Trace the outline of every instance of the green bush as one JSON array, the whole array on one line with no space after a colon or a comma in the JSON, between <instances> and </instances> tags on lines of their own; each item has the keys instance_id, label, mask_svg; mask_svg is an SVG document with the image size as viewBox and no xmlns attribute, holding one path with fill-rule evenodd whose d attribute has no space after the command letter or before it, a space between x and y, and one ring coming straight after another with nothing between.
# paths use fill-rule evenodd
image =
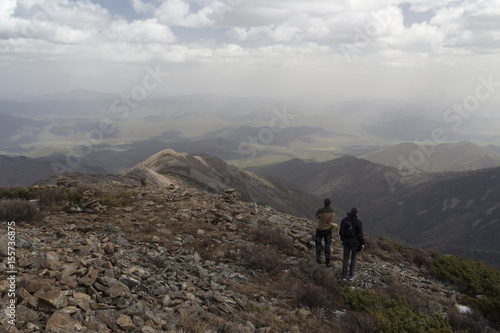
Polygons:
<instances>
[{"instance_id":1,"label":"green bush","mask_svg":"<svg viewBox=\"0 0 500 333\"><path fill-rule=\"evenodd\" d=\"M0 199L14 200L38 200L41 207L48 207L54 205L58 205L65 204L69 201L70 204L78 204L81 200L81 195L78 191L73 191L67 188L55 187L26 187L14 186L12 187L4 187L0 188Z\"/></svg>"},{"instance_id":2,"label":"green bush","mask_svg":"<svg viewBox=\"0 0 500 333\"><path fill-rule=\"evenodd\" d=\"M497 328L500 324L500 271L494 267L486 265L482 262L477 262L471 259L465 259L458 256L440 256L433 261L431 269L435 277L442 281L450 284L459 291L467 295L472 306L491 319L493 323Z\"/></svg>"},{"instance_id":3,"label":"green bush","mask_svg":"<svg viewBox=\"0 0 500 333\"><path fill-rule=\"evenodd\" d=\"M131 198L136 194L135 192L127 191L128 192L124 192L114 193L111 195L99 198L99 201L104 205L110 207L117 207L128 204L131 200Z\"/></svg>"},{"instance_id":4,"label":"green bush","mask_svg":"<svg viewBox=\"0 0 500 333\"><path fill-rule=\"evenodd\" d=\"M29 200L34 199L33 191L34 193L34 188L28 188L20 186L8 186L6 187L1 187L0 190L0 199L18 199Z\"/></svg>"},{"instance_id":5,"label":"green bush","mask_svg":"<svg viewBox=\"0 0 500 333\"><path fill-rule=\"evenodd\" d=\"M366 311L376 319L379 328L379 332L436 332L452 332L447 319L438 314L428 315L416 310L408 304L405 298L396 294L394 299L385 299L384 297L378 296L367 289L357 293L346 286L342 292L341 296L344 303L351 309L355 311Z\"/></svg>"},{"instance_id":6,"label":"green bush","mask_svg":"<svg viewBox=\"0 0 500 333\"><path fill-rule=\"evenodd\" d=\"M77 206L80 205L83 197L81 193L79 191L75 191L67 190L67 200L69 204L73 206Z\"/></svg>"}]
</instances>

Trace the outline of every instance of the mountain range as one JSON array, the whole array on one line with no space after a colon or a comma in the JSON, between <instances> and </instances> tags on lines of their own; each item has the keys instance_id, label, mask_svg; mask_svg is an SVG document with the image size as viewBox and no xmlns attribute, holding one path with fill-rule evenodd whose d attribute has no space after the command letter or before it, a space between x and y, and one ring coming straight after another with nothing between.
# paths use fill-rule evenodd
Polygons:
<instances>
[{"instance_id":1,"label":"mountain range","mask_svg":"<svg viewBox=\"0 0 500 333\"><path fill-rule=\"evenodd\" d=\"M157 153L126 172L124 177L143 178L155 183L164 176L180 180L200 189L218 193L231 188L237 190L243 200L269 206L280 211L314 220L314 213L321 206L323 198L330 197L337 213L335 219L336 223L355 205L360 211L360 219L364 221L364 228L374 237L384 236L404 244L472 258L500 267L500 246L497 241L500 236L498 217L500 190L500 167L476 170L435 173L419 172L408 178L401 178L397 168L385 166L351 156L346 156L324 162L308 162L296 159L270 166L255 168L250 171L232 166L214 156L199 156L176 152L169 149ZM49 182L42 182L38 185L56 184L56 176Z\"/></svg>"},{"instance_id":2,"label":"mountain range","mask_svg":"<svg viewBox=\"0 0 500 333\"><path fill-rule=\"evenodd\" d=\"M347 154L356 155L363 154L403 142L424 141L432 136L432 129L441 128L448 142L472 141L484 146L500 144L500 137L497 130L500 126L500 118L484 118L479 113L462 122L457 130L440 117L447 107L425 103L420 104L383 99L338 100L330 96L303 96L291 98L247 98L212 95L160 96L152 95L139 103L126 103L123 96L79 90L54 95L0 101L0 154L9 156L46 157L58 154L77 156L85 159L86 164L101 167L111 174L123 172L158 151L169 148L194 154L209 153L227 161L236 161L242 168L286 161L294 157L306 160L324 161ZM134 150L151 140L165 144L135 159ZM103 156L115 155L126 164L122 166ZM80 147L89 148L82 153Z\"/></svg>"},{"instance_id":3,"label":"mountain range","mask_svg":"<svg viewBox=\"0 0 500 333\"><path fill-rule=\"evenodd\" d=\"M328 98L244 98L210 95L172 96L150 96L133 107L124 103L120 96L82 91L71 92L38 98L0 101L0 186L29 185L52 175L56 179L54 164L60 166L59 171L90 174L112 174L158 181L165 174L189 181L191 185L217 193L229 188L236 188L244 200L268 205L280 211L310 219L325 196L331 197L337 211L336 222L354 205L359 206L366 222L366 227L374 236L383 235L402 242L451 253L458 253L498 265L499 247L493 243L498 232L495 215L500 197L496 180L500 158L499 118L486 118L476 113L454 128L440 117L444 107L380 99L339 101ZM423 144L437 128L443 129L448 142L433 145ZM482 243L480 230L486 232Z\"/></svg>"}]
</instances>

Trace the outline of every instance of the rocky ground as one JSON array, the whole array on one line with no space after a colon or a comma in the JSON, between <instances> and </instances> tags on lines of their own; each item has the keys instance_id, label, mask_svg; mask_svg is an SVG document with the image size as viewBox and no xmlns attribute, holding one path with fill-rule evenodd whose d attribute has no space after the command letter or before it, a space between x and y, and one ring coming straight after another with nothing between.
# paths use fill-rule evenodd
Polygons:
<instances>
[{"instance_id":1,"label":"rocky ground","mask_svg":"<svg viewBox=\"0 0 500 333\"><path fill-rule=\"evenodd\" d=\"M312 273L330 278L339 294L344 285L340 279L341 247L335 236L332 253L334 263L331 267L319 266L314 262L314 221L283 214L271 208L240 201L236 192L229 190L222 194L212 194L174 183L162 188L115 183L86 193L81 210L56 210L35 225L16 224L16 311L15 326L10 325L6 311L0 312L0 332L277 332L351 332L364 324L345 319L352 315L337 301L331 303L331 308L312 307L304 298L302 287L311 284L303 279ZM356 279L348 285L357 289L368 289L389 295L395 292L405 295L419 309L428 313L455 314L462 296L433 280L427 268L418 266L402 258L394 261L390 252L369 238L366 250L359 255ZM5 272L0 278L0 309L8 307L10 283ZM95 199L112 189L123 194L107 201ZM1 272L8 271L5 245L1 247ZM7 244L7 225L2 223L2 243ZM289 238L276 241L269 236L281 233Z\"/></svg>"}]
</instances>

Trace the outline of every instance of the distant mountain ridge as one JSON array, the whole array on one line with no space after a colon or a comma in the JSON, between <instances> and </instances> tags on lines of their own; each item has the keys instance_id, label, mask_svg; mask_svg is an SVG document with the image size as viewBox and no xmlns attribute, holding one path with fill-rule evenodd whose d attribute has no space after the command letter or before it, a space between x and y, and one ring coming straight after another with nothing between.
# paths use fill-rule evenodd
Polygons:
<instances>
[{"instance_id":1,"label":"distant mountain ridge","mask_svg":"<svg viewBox=\"0 0 500 333\"><path fill-rule=\"evenodd\" d=\"M30 186L36 182L54 175L55 171L52 165L53 161L42 159L35 159L22 156L16 157L11 157L0 155L0 186L9 186L13 185ZM86 173L101 174L106 172L102 168L80 165L73 171L77 172Z\"/></svg>"},{"instance_id":2,"label":"distant mountain ridge","mask_svg":"<svg viewBox=\"0 0 500 333\"><path fill-rule=\"evenodd\" d=\"M437 145L420 145L413 143L402 143L375 151L361 156L360 157L372 162L388 166L398 167L403 162L410 163L414 168L429 172L455 171L476 170L484 168L495 167L500 166L500 154L496 153L490 149L480 147L470 142L461 142L457 143L445 143Z\"/></svg>"},{"instance_id":3,"label":"distant mountain ridge","mask_svg":"<svg viewBox=\"0 0 500 333\"><path fill-rule=\"evenodd\" d=\"M387 173L397 175L398 171L396 168L388 167L370 162L366 160L347 155L325 162L306 162L299 159L295 159L270 166L251 168L249 169L255 172L261 174L269 175L281 178L300 188L321 198L329 195L334 203L346 211L350 209L353 204L357 202L368 202L373 198L389 195L391 191L386 178ZM398 188L403 185L397 182L394 187Z\"/></svg>"}]
</instances>

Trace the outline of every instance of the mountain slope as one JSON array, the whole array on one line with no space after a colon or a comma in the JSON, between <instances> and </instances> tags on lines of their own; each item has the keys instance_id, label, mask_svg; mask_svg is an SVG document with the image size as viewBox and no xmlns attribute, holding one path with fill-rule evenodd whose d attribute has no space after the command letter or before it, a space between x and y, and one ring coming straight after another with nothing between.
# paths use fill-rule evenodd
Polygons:
<instances>
[{"instance_id":1,"label":"mountain slope","mask_svg":"<svg viewBox=\"0 0 500 333\"><path fill-rule=\"evenodd\" d=\"M348 156L321 163L307 163L298 159L258 170L260 172L278 176L307 191L321 197L330 197L334 205L346 211L356 205L361 211L360 218L365 221L366 229L375 236L384 235L411 245L440 250L445 253L457 254L486 262L500 267L500 226L497 218L500 207L500 168L490 168L473 171L435 174L423 173L415 174L413 178L404 183L397 182L392 189L388 182L388 175L397 175L399 170L352 157Z\"/></svg>"},{"instance_id":2,"label":"mountain slope","mask_svg":"<svg viewBox=\"0 0 500 333\"><path fill-rule=\"evenodd\" d=\"M483 168L500 166L500 155L488 149L482 148L470 142L460 142L435 145L418 145L414 143L402 143L360 156L372 162L388 166L398 167L404 161L409 161L415 168L430 172L453 171L478 170Z\"/></svg>"},{"instance_id":3,"label":"mountain slope","mask_svg":"<svg viewBox=\"0 0 500 333\"><path fill-rule=\"evenodd\" d=\"M399 174L397 169L373 163L363 159L359 159L351 156L345 156L328 161L319 163L313 162L308 163L302 160L296 159L270 166L251 169L257 173L270 175L281 178L318 197L330 197L335 205L346 211L350 209L353 205L360 205L377 197L386 196L392 192L386 177L388 173L395 174ZM396 182L395 187L398 188L402 185Z\"/></svg>"},{"instance_id":4,"label":"mountain slope","mask_svg":"<svg viewBox=\"0 0 500 333\"><path fill-rule=\"evenodd\" d=\"M299 216L312 216L322 201L280 179L262 176L234 167L213 156L196 156L185 153L178 153L171 149L167 149L152 156L128 171L125 175L139 172L144 169L150 170L162 175L178 178L201 189L216 192L221 192L229 188L235 188L240 194L242 200L256 202L260 204L266 204L278 210Z\"/></svg>"},{"instance_id":5,"label":"mountain slope","mask_svg":"<svg viewBox=\"0 0 500 333\"><path fill-rule=\"evenodd\" d=\"M3 311L0 320L0 332L250 332L306 332L329 333L400 331L402 326L410 333L427 331L439 324L440 332L498 332L498 322L489 321L495 312L489 318L473 308L464 294L436 279L429 268L438 255L430 251L406 248L382 239L376 241L366 235L367 246L358 256L357 272L355 281L344 282L340 278L342 257L340 243L333 241L332 266L318 265L314 260L314 248L310 246L315 222L239 201L237 192L230 198L205 192L172 181L169 186L143 186L133 177L102 176L86 186L66 189L80 191L82 198L100 205L98 210L68 214L58 206L41 207L46 216L40 224L16 223L16 295L12 298L6 276L0 291L0 303L5 310L10 299L15 300L15 321ZM5 227L0 233L0 244L7 244L9 236ZM1 246L0 253L3 261L7 261L6 246ZM110 197L120 197L109 206ZM495 278L492 272L484 278Z\"/></svg>"},{"instance_id":6,"label":"mountain slope","mask_svg":"<svg viewBox=\"0 0 500 333\"><path fill-rule=\"evenodd\" d=\"M500 168L490 168L481 170L450 174L441 174L423 183L401 188L388 197L375 198L367 204L366 218L374 221L391 236L402 240L406 243L415 246L435 249L441 252L458 254L464 257L470 257L500 267L500 225L499 221L500 203Z\"/></svg>"}]
</instances>

